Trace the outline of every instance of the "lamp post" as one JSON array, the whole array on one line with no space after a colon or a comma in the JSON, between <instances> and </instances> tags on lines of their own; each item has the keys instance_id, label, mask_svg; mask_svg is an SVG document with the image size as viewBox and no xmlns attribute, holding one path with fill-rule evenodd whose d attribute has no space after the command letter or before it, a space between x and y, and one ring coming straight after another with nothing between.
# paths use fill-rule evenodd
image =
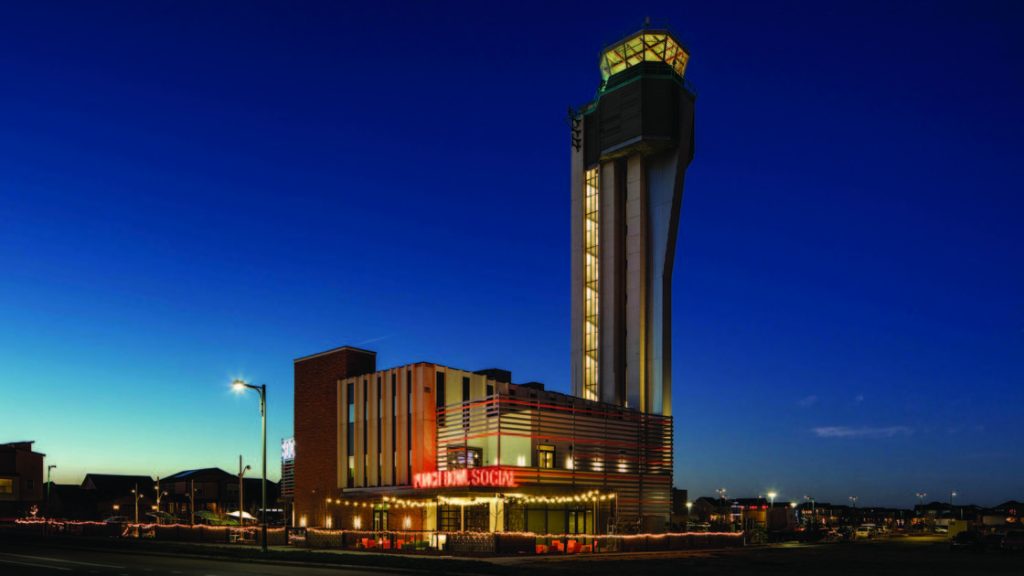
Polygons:
<instances>
[{"instance_id":1,"label":"lamp post","mask_svg":"<svg viewBox=\"0 0 1024 576\"><path fill-rule=\"evenodd\" d=\"M134 511L134 522L136 525L139 524L139 509L138 505L139 501L144 497L139 491L136 483L131 491L133 495Z\"/></svg>"},{"instance_id":2,"label":"lamp post","mask_svg":"<svg viewBox=\"0 0 1024 576\"><path fill-rule=\"evenodd\" d=\"M239 507L238 511L239 513L239 525L244 526L243 508L244 506L244 473L252 468L248 465L243 466L243 458L241 454L239 457Z\"/></svg>"},{"instance_id":3,"label":"lamp post","mask_svg":"<svg viewBox=\"0 0 1024 576\"><path fill-rule=\"evenodd\" d=\"M259 393L262 433L262 472L261 489L262 495L261 499L262 503L261 521L262 551L268 552L267 539L267 523L266 512L267 508L266 495L266 422L266 384L256 385L250 384L240 379L236 379L232 385L233 389L239 393L244 392L246 388L255 390Z\"/></svg>"},{"instance_id":4,"label":"lamp post","mask_svg":"<svg viewBox=\"0 0 1024 576\"><path fill-rule=\"evenodd\" d=\"M157 476L154 486L155 496L156 494L154 510L157 512L160 512L160 507L163 496L167 495L167 491L162 491L160 487L160 478L161 477ZM161 523L161 519L158 513L157 518L157 524Z\"/></svg>"},{"instance_id":5,"label":"lamp post","mask_svg":"<svg viewBox=\"0 0 1024 576\"><path fill-rule=\"evenodd\" d=\"M814 498L808 495L804 495L804 500L809 501L812 507L812 524L817 530L816 508L816 504Z\"/></svg>"},{"instance_id":6,"label":"lamp post","mask_svg":"<svg viewBox=\"0 0 1024 576\"><path fill-rule=\"evenodd\" d=\"M48 517L52 516L51 507L51 487L52 489L51 472L58 465L52 464L47 466L47 479L46 502L46 514Z\"/></svg>"},{"instance_id":7,"label":"lamp post","mask_svg":"<svg viewBox=\"0 0 1024 576\"><path fill-rule=\"evenodd\" d=\"M766 515L765 527L768 531L770 523L770 518L772 511L774 507L774 501L778 494L774 491L769 491L767 495L770 504L768 513Z\"/></svg>"},{"instance_id":8,"label":"lamp post","mask_svg":"<svg viewBox=\"0 0 1024 576\"><path fill-rule=\"evenodd\" d=\"M722 506L726 504L725 499L726 501L727 489L724 486L715 490L722 502ZM728 521L731 531L732 527L732 518L731 509L727 510L728 517ZM720 505L719 512L722 508Z\"/></svg>"},{"instance_id":9,"label":"lamp post","mask_svg":"<svg viewBox=\"0 0 1024 576\"><path fill-rule=\"evenodd\" d=\"M951 516L952 517L955 509L954 506L954 498L959 495L958 494L956 490L952 490L950 494L950 498ZM961 507L961 518L962 520L963 511Z\"/></svg>"}]
</instances>

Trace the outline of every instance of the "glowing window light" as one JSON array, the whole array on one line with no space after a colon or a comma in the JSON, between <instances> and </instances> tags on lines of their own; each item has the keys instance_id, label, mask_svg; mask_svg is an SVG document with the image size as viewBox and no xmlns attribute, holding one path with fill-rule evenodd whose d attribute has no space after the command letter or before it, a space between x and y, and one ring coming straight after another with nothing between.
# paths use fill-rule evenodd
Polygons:
<instances>
[{"instance_id":1,"label":"glowing window light","mask_svg":"<svg viewBox=\"0 0 1024 576\"><path fill-rule=\"evenodd\" d=\"M361 529L362 525L361 518L360 516L354 516L353 519L353 528L357 530Z\"/></svg>"},{"instance_id":2,"label":"glowing window light","mask_svg":"<svg viewBox=\"0 0 1024 576\"><path fill-rule=\"evenodd\" d=\"M573 470L574 468L574 461L572 457L573 456L567 456L566 459L566 463L565 465L566 469Z\"/></svg>"},{"instance_id":3,"label":"glowing window light","mask_svg":"<svg viewBox=\"0 0 1024 576\"><path fill-rule=\"evenodd\" d=\"M526 465L526 459L525 455L518 455L516 458L516 466L523 467L527 466Z\"/></svg>"},{"instance_id":4,"label":"glowing window light","mask_svg":"<svg viewBox=\"0 0 1024 576\"><path fill-rule=\"evenodd\" d=\"M599 168L593 168L585 172L584 243L584 305L583 346L584 350L583 365L583 397L589 400L598 400L599 358L599 261L600 250L599 243L600 222L599 203Z\"/></svg>"},{"instance_id":5,"label":"glowing window light","mask_svg":"<svg viewBox=\"0 0 1024 576\"><path fill-rule=\"evenodd\" d=\"M689 57L688 52L670 35L664 31L644 30L605 50L602 55L600 64L603 79L607 81L610 76L643 62L662 62L669 65L680 78L684 76Z\"/></svg>"}]
</instances>

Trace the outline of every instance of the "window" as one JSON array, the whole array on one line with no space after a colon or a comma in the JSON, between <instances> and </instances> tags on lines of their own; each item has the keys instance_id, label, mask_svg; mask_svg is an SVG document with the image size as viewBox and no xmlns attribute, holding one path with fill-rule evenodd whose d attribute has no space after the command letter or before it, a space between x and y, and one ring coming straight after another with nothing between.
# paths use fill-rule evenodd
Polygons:
<instances>
[{"instance_id":1,"label":"window","mask_svg":"<svg viewBox=\"0 0 1024 576\"><path fill-rule=\"evenodd\" d=\"M378 487L382 484L383 469L382 468L382 413L383 409L382 386L381 377L378 375L376 383L377 421L377 441L376 446L378 451L376 476Z\"/></svg>"},{"instance_id":2,"label":"window","mask_svg":"<svg viewBox=\"0 0 1024 576\"><path fill-rule=\"evenodd\" d=\"M555 450L554 446L548 445L538 445L537 452L538 468L545 468L549 469L554 468L555 454Z\"/></svg>"},{"instance_id":3,"label":"window","mask_svg":"<svg viewBox=\"0 0 1024 576\"><path fill-rule=\"evenodd\" d=\"M449 470L479 467L482 459L482 448L459 446L449 447L447 453L447 469Z\"/></svg>"},{"instance_id":4,"label":"window","mask_svg":"<svg viewBox=\"0 0 1024 576\"><path fill-rule=\"evenodd\" d=\"M351 382L346 385L346 393L347 411L346 415L347 437L347 443L346 450L348 457L348 465L346 487L353 487L354 483L355 469L354 446L354 422L355 418L354 389L354 383Z\"/></svg>"},{"instance_id":5,"label":"window","mask_svg":"<svg viewBox=\"0 0 1024 576\"><path fill-rule=\"evenodd\" d=\"M413 424L412 417L412 372L410 369L406 374L407 392L406 390L407 402L406 432L407 440L407 483L412 483L412 431Z\"/></svg>"},{"instance_id":6,"label":"window","mask_svg":"<svg viewBox=\"0 0 1024 576\"><path fill-rule=\"evenodd\" d=\"M600 283L599 270L600 250L599 241L600 225L599 202L599 168L595 167L585 172L584 211L584 275L583 346L584 350L583 367L583 397L595 401L598 397L599 339L599 293Z\"/></svg>"},{"instance_id":7,"label":"window","mask_svg":"<svg viewBox=\"0 0 1024 576\"><path fill-rule=\"evenodd\" d=\"M364 379L362 383L363 405L363 447L363 464L362 485L367 486L368 473L367 471L368 465L368 430L369 408L368 385L367 380Z\"/></svg>"},{"instance_id":8,"label":"window","mask_svg":"<svg viewBox=\"0 0 1024 576\"><path fill-rule=\"evenodd\" d=\"M468 404L470 400L470 377L462 377L462 400L463 404L462 409L462 424L463 428L468 430L470 426L470 410Z\"/></svg>"},{"instance_id":9,"label":"window","mask_svg":"<svg viewBox=\"0 0 1024 576\"><path fill-rule=\"evenodd\" d=\"M438 409L437 420L438 426L445 426L445 416L442 411L446 403L445 400L445 374L442 372L436 372L436 384L435 388L436 396L436 408Z\"/></svg>"},{"instance_id":10,"label":"window","mask_svg":"<svg viewBox=\"0 0 1024 576\"><path fill-rule=\"evenodd\" d=\"M494 386L491 384L487 384L486 389L486 394L488 397L493 396L494 392Z\"/></svg>"},{"instance_id":11,"label":"window","mask_svg":"<svg viewBox=\"0 0 1024 576\"><path fill-rule=\"evenodd\" d=\"M397 410L397 388L396 384L397 374L392 371L391 378L391 397L392 401L391 424L392 454L393 452L392 463L392 479L391 484L394 485L398 483L397 478L397 435L396 437L398 415Z\"/></svg>"},{"instance_id":12,"label":"window","mask_svg":"<svg viewBox=\"0 0 1024 576\"><path fill-rule=\"evenodd\" d=\"M6 478L0 478L0 494L10 495L13 494L13 480Z\"/></svg>"}]
</instances>

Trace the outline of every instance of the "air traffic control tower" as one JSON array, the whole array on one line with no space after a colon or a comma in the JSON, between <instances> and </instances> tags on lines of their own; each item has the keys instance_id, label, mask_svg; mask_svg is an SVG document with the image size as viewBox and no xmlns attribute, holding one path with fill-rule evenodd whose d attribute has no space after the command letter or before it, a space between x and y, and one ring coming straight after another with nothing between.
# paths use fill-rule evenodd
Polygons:
<instances>
[{"instance_id":1,"label":"air traffic control tower","mask_svg":"<svg viewBox=\"0 0 1024 576\"><path fill-rule=\"evenodd\" d=\"M574 395L633 408L646 412L671 416L671 280L685 173L694 153L693 131L695 95L684 78L689 56L687 49L666 30L644 29L604 49L599 63L603 80L594 100L571 116L573 135L572 168L572 356L571 375Z\"/></svg>"}]
</instances>

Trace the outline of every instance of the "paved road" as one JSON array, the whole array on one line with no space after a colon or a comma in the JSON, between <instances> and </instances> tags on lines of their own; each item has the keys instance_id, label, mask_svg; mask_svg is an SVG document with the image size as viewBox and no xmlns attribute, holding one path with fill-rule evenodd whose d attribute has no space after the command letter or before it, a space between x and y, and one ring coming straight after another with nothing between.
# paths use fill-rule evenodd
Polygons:
<instances>
[{"instance_id":1,"label":"paved road","mask_svg":"<svg viewBox=\"0 0 1024 576\"><path fill-rule=\"evenodd\" d=\"M343 576L363 574L409 574L409 572L396 572L369 568L323 567L308 567L296 565L280 565L198 558L183 556L163 556L132 552L54 548L20 542L16 545L0 540L0 575L69 575L78 574L150 576L165 575L198 575L202 576L257 575L275 576L280 575L319 576L334 575Z\"/></svg>"}]
</instances>

